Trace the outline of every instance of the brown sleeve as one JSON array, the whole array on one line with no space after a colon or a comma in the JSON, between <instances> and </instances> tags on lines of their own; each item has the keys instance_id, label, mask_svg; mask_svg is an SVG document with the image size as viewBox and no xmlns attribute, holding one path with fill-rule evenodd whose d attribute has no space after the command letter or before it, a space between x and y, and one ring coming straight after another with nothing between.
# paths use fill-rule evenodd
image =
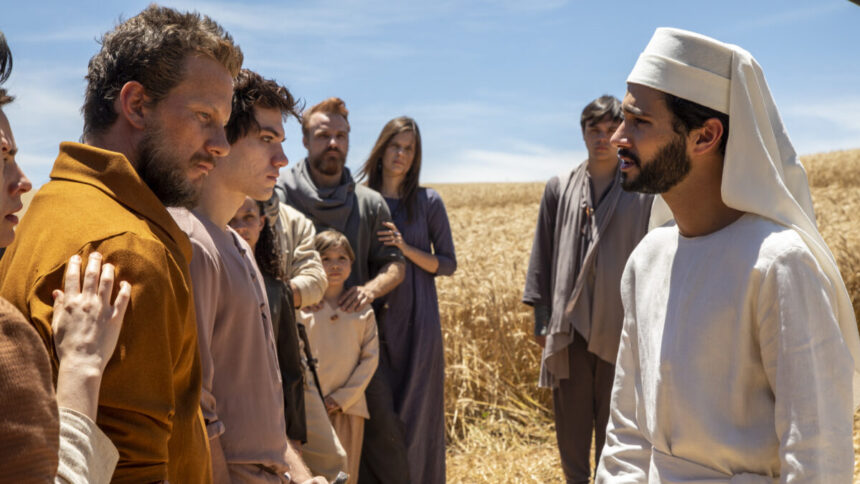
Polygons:
<instances>
[{"instance_id":1,"label":"brown sleeve","mask_svg":"<svg viewBox=\"0 0 860 484\"><path fill-rule=\"evenodd\" d=\"M0 482L53 482L58 463L59 435L59 421L49 359L43 343L37 332L9 302L0 297Z\"/></svg>"}]
</instances>

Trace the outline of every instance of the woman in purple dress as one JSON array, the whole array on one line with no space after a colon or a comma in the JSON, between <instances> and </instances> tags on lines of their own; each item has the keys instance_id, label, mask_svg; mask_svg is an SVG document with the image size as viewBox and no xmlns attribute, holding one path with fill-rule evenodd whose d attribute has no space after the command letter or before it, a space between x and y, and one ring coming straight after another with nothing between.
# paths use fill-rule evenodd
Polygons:
<instances>
[{"instance_id":1,"label":"woman in purple dress","mask_svg":"<svg viewBox=\"0 0 860 484\"><path fill-rule=\"evenodd\" d=\"M421 162L421 139L417 124L409 117L398 117L388 122L380 134L370 156L362 168L362 175L368 186L384 195L394 222L386 224L389 230L379 232L380 240L387 245L398 246L407 260L405 278L401 284L384 298L381 365L386 365L392 388L395 410L404 423L410 474L413 483L445 483L444 366L444 356L435 280L436 275L450 275L456 270L456 260L449 222L442 199L436 191L418 185Z\"/></svg>"}]
</instances>

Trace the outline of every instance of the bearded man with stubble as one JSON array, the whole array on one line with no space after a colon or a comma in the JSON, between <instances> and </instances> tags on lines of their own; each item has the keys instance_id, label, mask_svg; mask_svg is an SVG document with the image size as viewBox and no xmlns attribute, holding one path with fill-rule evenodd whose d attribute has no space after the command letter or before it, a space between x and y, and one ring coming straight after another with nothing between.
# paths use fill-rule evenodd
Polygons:
<instances>
[{"instance_id":1,"label":"bearded man with stubble","mask_svg":"<svg viewBox=\"0 0 860 484\"><path fill-rule=\"evenodd\" d=\"M179 483L211 483L211 464L207 436L200 409L201 373L189 264L193 247L165 208L169 206L194 207L207 172L231 149L223 129L231 114L232 83L242 64L242 54L228 33L208 17L152 5L104 35L100 50L89 62L85 100L83 143L62 143L49 181L34 198L0 267L1 294L16 306L36 328L52 355L55 376L58 364L52 345L52 289L60 287L67 260L76 253L85 259L95 250L118 269L117 277L132 284L131 300L116 350L105 371L100 392L97 423L115 445L121 455L112 481L133 483L167 481Z\"/></svg>"},{"instance_id":2,"label":"bearded man with stubble","mask_svg":"<svg viewBox=\"0 0 860 484\"><path fill-rule=\"evenodd\" d=\"M345 164L349 142L348 111L343 100L333 96L304 111L302 121L303 143L308 151L308 157L282 174L275 189L282 201L295 208L313 221L317 232L332 228L346 235L356 255L350 276L345 285L346 289L340 299L340 311L359 312L396 287L405 277L405 262L400 249L379 242L378 232L389 229L382 223L392 221L387 204L379 193L363 185L357 184ZM409 483L404 427L394 411L393 397L386 374L386 358L383 350L378 368L365 392L370 416L365 427L358 483ZM382 308L376 308L380 339L385 338L385 323ZM312 426L309 421L307 453L311 443ZM312 460L309 455L305 462L314 470ZM327 355L314 355L322 360Z\"/></svg>"}]
</instances>

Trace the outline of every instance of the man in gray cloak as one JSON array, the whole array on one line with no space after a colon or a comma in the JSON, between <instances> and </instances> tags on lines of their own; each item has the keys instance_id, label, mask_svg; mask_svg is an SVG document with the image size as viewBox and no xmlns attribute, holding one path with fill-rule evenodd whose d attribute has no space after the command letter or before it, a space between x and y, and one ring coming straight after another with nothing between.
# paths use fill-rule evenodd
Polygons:
<instances>
[{"instance_id":1,"label":"man in gray cloak","mask_svg":"<svg viewBox=\"0 0 860 484\"><path fill-rule=\"evenodd\" d=\"M593 431L597 460L603 445L623 313L619 291L619 281L627 257L645 233L652 200L652 196L624 192L621 187L617 156L608 141L621 121L620 101L611 96L602 96L586 106L581 115L581 126L589 158L573 169L548 181L541 204L523 298L523 302L534 307L536 341L544 347L539 386L552 388L557 437L564 474L568 483L588 483L591 472L589 460Z\"/></svg>"}]
</instances>

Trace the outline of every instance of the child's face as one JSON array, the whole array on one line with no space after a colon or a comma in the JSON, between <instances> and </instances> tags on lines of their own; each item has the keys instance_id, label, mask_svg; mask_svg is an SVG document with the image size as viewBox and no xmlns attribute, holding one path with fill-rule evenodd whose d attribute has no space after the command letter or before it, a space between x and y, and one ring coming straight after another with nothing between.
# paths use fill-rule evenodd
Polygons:
<instances>
[{"instance_id":1,"label":"child's face","mask_svg":"<svg viewBox=\"0 0 860 484\"><path fill-rule=\"evenodd\" d=\"M329 285L342 284L347 280L351 272L351 268L352 262L344 249L340 247L333 247L320 254L323 266L328 279Z\"/></svg>"}]
</instances>

